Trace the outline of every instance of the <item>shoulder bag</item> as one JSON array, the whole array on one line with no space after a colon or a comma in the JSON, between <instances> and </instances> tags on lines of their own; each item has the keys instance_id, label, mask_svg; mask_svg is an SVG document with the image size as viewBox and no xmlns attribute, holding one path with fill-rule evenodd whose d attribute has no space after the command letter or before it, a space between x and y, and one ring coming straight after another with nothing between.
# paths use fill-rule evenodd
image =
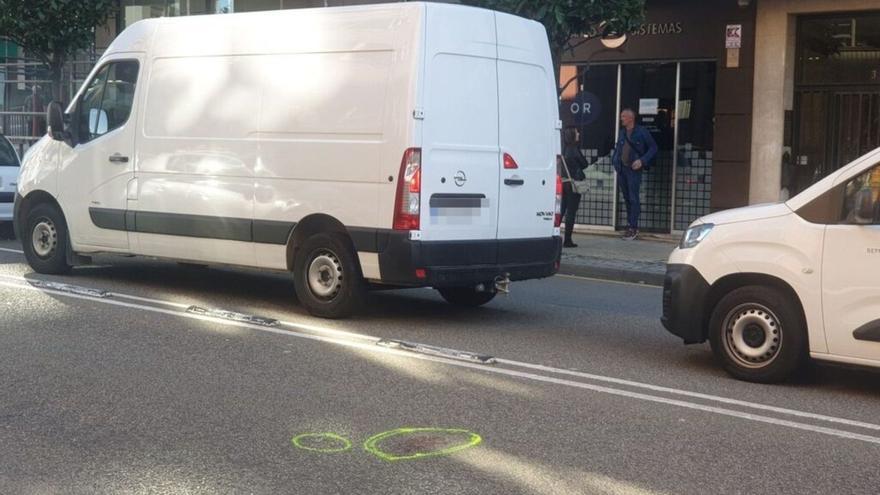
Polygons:
<instances>
[{"instance_id":1,"label":"shoulder bag","mask_svg":"<svg viewBox=\"0 0 880 495\"><path fill-rule=\"evenodd\" d=\"M586 194L589 190L588 183L586 179L582 180L575 180L573 179L566 161L564 156L560 156L562 163L564 172L566 176L563 180L563 182L570 182L572 189L572 191L578 194Z\"/></svg>"}]
</instances>

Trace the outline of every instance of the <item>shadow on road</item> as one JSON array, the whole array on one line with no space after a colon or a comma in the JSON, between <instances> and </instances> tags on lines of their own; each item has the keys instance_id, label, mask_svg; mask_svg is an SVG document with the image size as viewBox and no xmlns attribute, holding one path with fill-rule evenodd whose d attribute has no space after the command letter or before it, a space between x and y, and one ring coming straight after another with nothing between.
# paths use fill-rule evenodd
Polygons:
<instances>
[{"instance_id":1,"label":"shadow on road","mask_svg":"<svg viewBox=\"0 0 880 495\"><path fill-rule=\"evenodd\" d=\"M0 222L0 241L13 240L15 239L14 231L12 222Z\"/></svg>"}]
</instances>

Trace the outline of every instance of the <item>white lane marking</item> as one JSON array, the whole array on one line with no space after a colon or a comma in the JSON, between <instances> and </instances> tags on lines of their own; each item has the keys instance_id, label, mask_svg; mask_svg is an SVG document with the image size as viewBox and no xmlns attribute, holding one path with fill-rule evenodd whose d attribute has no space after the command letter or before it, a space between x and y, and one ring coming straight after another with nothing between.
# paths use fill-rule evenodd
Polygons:
<instances>
[{"instance_id":1,"label":"white lane marking","mask_svg":"<svg viewBox=\"0 0 880 495\"><path fill-rule=\"evenodd\" d=\"M364 334L359 334L330 328L292 322L280 320L279 322L283 325L304 330L335 335L346 338L351 338L368 341L374 344L382 338Z\"/></svg>"},{"instance_id":2,"label":"white lane marking","mask_svg":"<svg viewBox=\"0 0 880 495\"><path fill-rule=\"evenodd\" d=\"M24 252L20 250L11 249L7 248L0 248L0 251L13 253L20 254L24 254Z\"/></svg>"},{"instance_id":3,"label":"white lane marking","mask_svg":"<svg viewBox=\"0 0 880 495\"><path fill-rule=\"evenodd\" d=\"M497 363L560 374L569 375L591 380L623 385L655 391L712 401L794 416L847 425L867 429L880 431L880 425L791 409L773 406L708 394L661 386L654 385L622 379L563 369L505 359L497 358Z\"/></svg>"},{"instance_id":4,"label":"white lane marking","mask_svg":"<svg viewBox=\"0 0 880 495\"><path fill-rule=\"evenodd\" d=\"M591 282L608 283L622 285L626 285L656 289L662 289L662 285L647 283L640 283L606 279L565 274L558 273L553 276L557 277L578 280L590 281Z\"/></svg>"},{"instance_id":5,"label":"white lane marking","mask_svg":"<svg viewBox=\"0 0 880 495\"><path fill-rule=\"evenodd\" d=\"M100 299L10 282L0 281L0 285L12 288L52 294L60 296L169 315L179 317L211 322L216 324L246 328L258 331L306 339L360 349L369 352L390 354L408 358L440 363L485 372L577 388L651 402L669 405L731 417L785 427L880 445L880 437L876 437L852 432L802 423L712 406L580 382L519 371L449 360L444 358L410 353L363 343L348 341L335 338L265 327L242 322L220 319L188 313L108 299Z\"/></svg>"},{"instance_id":6,"label":"white lane marking","mask_svg":"<svg viewBox=\"0 0 880 495\"><path fill-rule=\"evenodd\" d=\"M349 332L325 327L279 320L280 324L291 327L309 331L337 335L341 337L362 339L373 342L377 342L382 339L377 337ZM107 294L113 297L148 303L173 307L183 309L189 308L192 304L179 303L163 300L108 291ZM0 274L0 278L4 278L23 282L30 283L30 280L24 277L10 275L4 274Z\"/></svg>"}]
</instances>

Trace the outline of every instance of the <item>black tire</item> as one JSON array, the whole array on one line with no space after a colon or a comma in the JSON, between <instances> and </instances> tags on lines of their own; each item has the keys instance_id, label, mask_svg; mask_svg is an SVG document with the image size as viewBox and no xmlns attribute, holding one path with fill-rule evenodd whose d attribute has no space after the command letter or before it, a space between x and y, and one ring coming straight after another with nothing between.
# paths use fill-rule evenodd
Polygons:
<instances>
[{"instance_id":1,"label":"black tire","mask_svg":"<svg viewBox=\"0 0 880 495\"><path fill-rule=\"evenodd\" d=\"M478 307L487 304L496 297L496 292L486 291L478 291L473 287L457 287L453 288L441 288L437 290L448 303L458 306L469 307Z\"/></svg>"},{"instance_id":2,"label":"black tire","mask_svg":"<svg viewBox=\"0 0 880 495\"><path fill-rule=\"evenodd\" d=\"M808 355L808 340L804 319L800 310L781 290L766 286L747 286L735 290L724 296L716 306L711 317L709 329L709 339L714 355L726 371L736 378L750 382L773 383L788 379L806 362Z\"/></svg>"},{"instance_id":3,"label":"black tire","mask_svg":"<svg viewBox=\"0 0 880 495\"><path fill-rule=\"evenodd\" d=\"M26 259L35 272L46 274L65 274L70 272L71 266L67 261L67 253L69 240L67 227L64 217L57 207L48 203L42 203L36 205L28 211L21 240Z\"/></svg>"},{"instance_id":4,"label":"black tire","mask_svg":"<svg viewBox=\"0 0 880 495\"><path fill-rule=\"evenodd\" d=\"M346 236L336 233L321 233L310 237L299 247L294 263L294 276L295 288L299 301L314 316L334 319L349 317L361 308L366 297L366 287L352 243ZM311 283L309 277L315 277Z\"/></svg>"}]
</instances>

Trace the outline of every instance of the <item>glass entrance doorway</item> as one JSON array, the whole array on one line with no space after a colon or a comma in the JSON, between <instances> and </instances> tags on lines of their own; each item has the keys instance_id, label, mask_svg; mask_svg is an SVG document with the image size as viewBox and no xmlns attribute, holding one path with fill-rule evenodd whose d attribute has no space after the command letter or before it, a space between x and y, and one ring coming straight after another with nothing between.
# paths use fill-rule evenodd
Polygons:
<instances>
[{"instance_id":1,"label":"glass entrance doorway","mask_svg":"<svg viewBox=\"0 0 880 495\"><path fill-rule=\"evenodd\" d=\"M591 190L583 197L576 220L578 224L619 230L626 227L626 212L611 163L611 156L619 131L619 115L622 109L629 108L638 114L638 123L648 129L658 144L658 153L649 171L644 172L640 194L641 206L640 230L663 233L685 230L692 221L710 212L713 154L716 65L715 61L687 61L579 66L563 66L561 81L564 86L560 113L565 125L577 127L580 131L582 153L592 165L585 171Z\"/></svg>"},{"instance_id":2,"label":"glass entrance doorway","mask_svg":"<svg viewBox=\"0 0 880 495\"><path fill-rule=\"evenodd\" d=\"M802 190L856 158L880 146L880 12L872 13L800 18L798 23L793 149L793 159L783 165L782 184L792 195Z\"/></svg>"}]
</instances>

